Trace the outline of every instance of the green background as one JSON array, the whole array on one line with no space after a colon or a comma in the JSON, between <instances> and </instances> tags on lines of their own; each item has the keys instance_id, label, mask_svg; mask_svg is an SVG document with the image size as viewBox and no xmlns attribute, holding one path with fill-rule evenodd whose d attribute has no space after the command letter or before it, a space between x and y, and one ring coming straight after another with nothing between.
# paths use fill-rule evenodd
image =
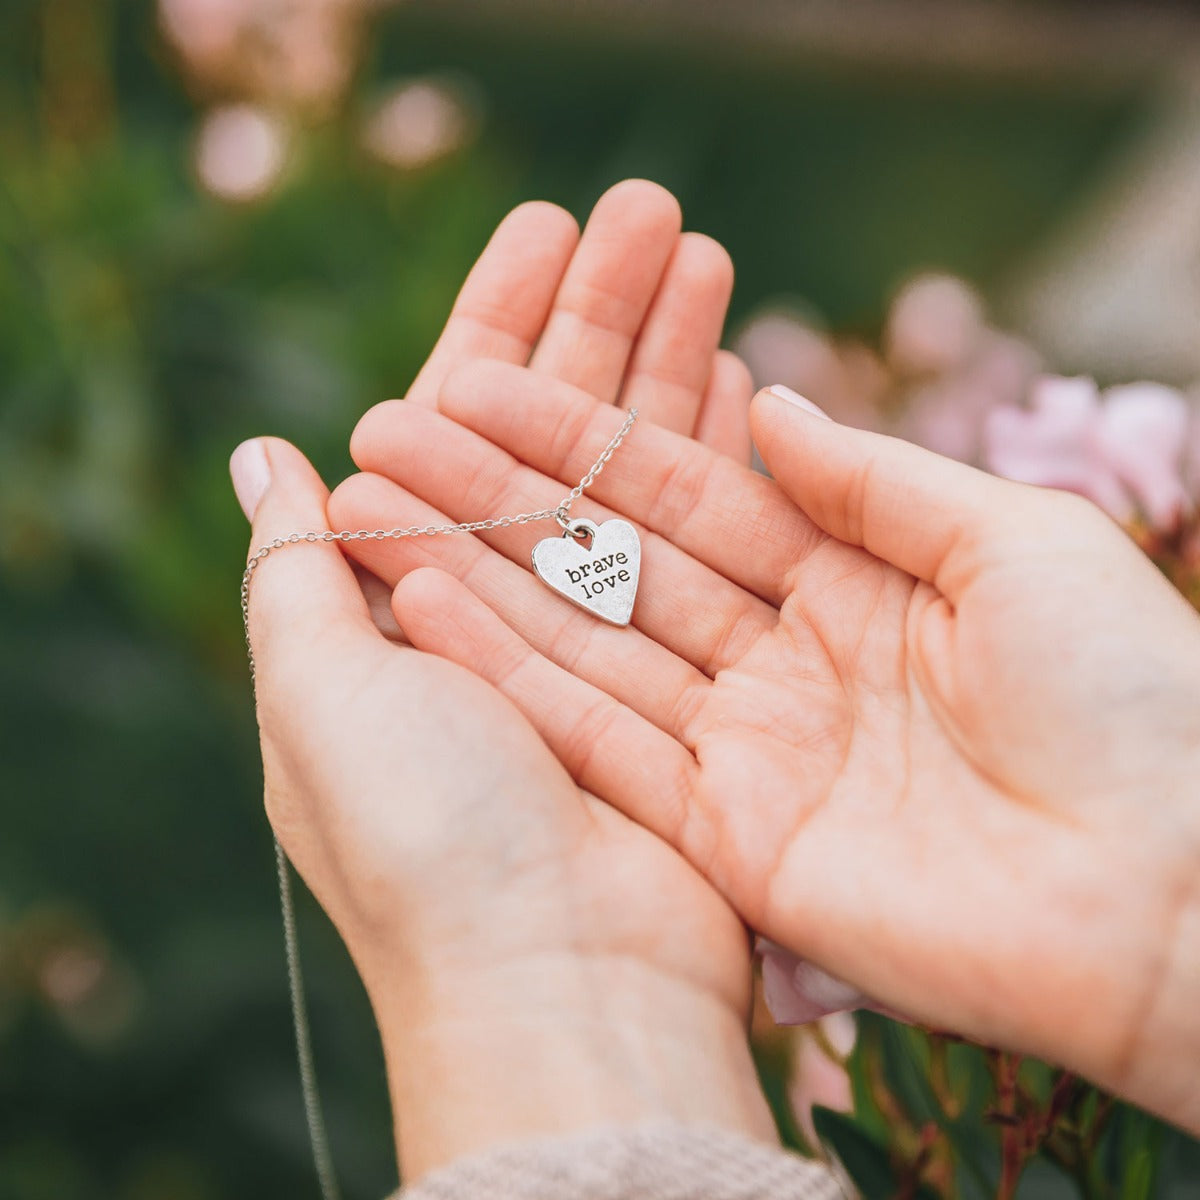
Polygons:
<instances>
[{"instance_id":1,"label":"green background","mask_svg":"<svg viewBox=\"0 0 1200 1200\"><path fill-rule=\"evenodd\" d=\"M895 68L616 31L439 17L436 3L389 8L373 24L359 75L341 110L302 132L301 153L285 187L259 206L228 207L198 190L188 163L199 111L162 43L148 4L89 3L101 37L79 55L112 105L93 127L58 130L45 41L65 3L6 0L0 10L0 1136L0 1199L295 1197L315 1195L293 1057L275 893L236 597L247 532L226 480L227 453L243 437L268 431L295 440L334 481L350 469L345 440L359 412L404 388L436 335L461 278L502 213L528 197L558 201L582 218L605 186L629 174L652 177L680 195L687 224L724 240L739 267L734 321L777 295L804 296L838 327L874 334L892 288L919 267L946 266L988 289L1084 195L1115 150L1145 118L1146 89ZM306 898L301 916L316 1042L336 1156L349 1198L380 1196L395 1180L382 1063L364 997L337 939ZM422 171L398 174L366 161L351 132L362 104L389 80L425 71L461 71L481 101L481 130L469 147ZM98 1010L74 1019L46 997L42 973L52 955L75 946L101 956L107 973Z\"/></svg>"}]
</instances>

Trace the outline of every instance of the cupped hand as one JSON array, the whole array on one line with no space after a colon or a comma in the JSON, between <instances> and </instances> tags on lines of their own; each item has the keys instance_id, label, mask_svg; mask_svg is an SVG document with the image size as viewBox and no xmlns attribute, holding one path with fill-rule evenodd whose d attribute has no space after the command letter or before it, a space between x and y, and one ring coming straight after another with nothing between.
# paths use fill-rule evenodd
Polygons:
<instances>
[{"instance_id":1,"label":"cupped hand","mask_svg":"<svg viewBox=\"0 0 1200 1200\"><path fill-rule=\"evenodd\" d=\"M321 543L280 549L254 572L249 605L268 811L282 846L340 929L367 985L382 1031L406 1177L496 1140L664 1115L709 1121L766 1138L774 1132L744 1039L750 980L747 933L727 903L675 849L577 785L511 701L462 666L403 644L374 574L351 568L336 546ZM447 373L475 360L532 362L531 377L570 380L598 402L640 405L645 420L704 438L721 453L748 456L749 376L739 360L717 348L732 280L727 254L709 239L679 232L679 206L654 184L621 184L601 199L581 239L569 215L547 204L523 205L502 224L464 286L438 345L410 391L407 406L429 412ZM344 528L326 513L327 491L308 463L287 443L262 438L234 455L240 497L254 519L252 548L297 531Z\"/></svg>"},{"instance_id":2,"label":"cupped hand","mask_svg":"<svg viewBox=\"0 0 1200 1200\"><path fill-rule=\"evenodd\" d=\"M733 267L726 249L703 233L682 232L679 202L661 187L643 180L625 180L600 198L582 235L571 215L555 205L538 201L521 204L502 221L464 283L434 349L405 394L407 403L433 408L447 373L468 362L489 361L529 365L534 371L581 388L597 400L639 410L643 418L690 437L743 463L750 460L749 403L753 388L748 369L737 355L719 346L733 283ZM376 624L390 637L402 639L390 609L390 588L361 569L358 577Z\"/></svg>"},{"instance_id":3,"label":"cupped hand","mask_svg":"<svg viewBox=\"0 0 1200 1200\"><path fill-rule=\"evenodd\" d=\"M1185 1125L1200 1126L1200 804L1200 621L1116 527L1083 500L1004 482L894 440L841 427L769 392L752 409L754 436L774 482L663 428L637 427L576 512L597 520L620 514L642 529L643 571L632 627L616 630L567 605L529 575L530 530L497 530L483 543L363 545L354 552L395 588L394 611L413 644L472 668L524 711L577 782L661 836L706 874L755 928L896 1009L936 1026L1059 1061ZM384 524L551 505L603 447L621 418L584 393L509 366L479 365L446 377L435 414L398 403L374 411L356 431L356 458L369 471L335 493L330 511L352 523L366 514Z\"/></svg>"}]
</instances>

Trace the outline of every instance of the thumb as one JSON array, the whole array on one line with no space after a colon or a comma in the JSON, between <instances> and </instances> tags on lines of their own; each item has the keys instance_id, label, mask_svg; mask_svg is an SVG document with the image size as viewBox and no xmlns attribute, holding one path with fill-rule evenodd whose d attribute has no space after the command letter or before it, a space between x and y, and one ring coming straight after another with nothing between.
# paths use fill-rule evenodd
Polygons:
<instances>
[{"instance_id":1,"label":"thumb","mask_svg":"<svg viewBox=\"0 0 1200 1200\"><path fill-rule=\"evenodd\" d=\"M321 539L327 530L326 503L330 493L309 461L289 443L275 438L258 438L240 444L231 456L230 471L237 497L252 526L250 559L266 548L270 551L258 560L248 580L248 634L259 677L270 676L299 660L311 664L313 655L334 644L345 650L345 638L371 637L375 632L361 588L335 541Z\"/></svg>"},{"instance_id":2,"label":"thumb","mask_svg":"<svg viewBox=\"0 0 1200 1200\"><path fill-rule=\"evenodd\" d=\"M769 471L788 496L824 531L936 586L952 603L967 581L981 546L1015 526L1042 495L1035 489L1000 479L897 438L839 425L805 399L780 386L757 393L750 415L755 443Z\"/></svg>"}]
</instances>

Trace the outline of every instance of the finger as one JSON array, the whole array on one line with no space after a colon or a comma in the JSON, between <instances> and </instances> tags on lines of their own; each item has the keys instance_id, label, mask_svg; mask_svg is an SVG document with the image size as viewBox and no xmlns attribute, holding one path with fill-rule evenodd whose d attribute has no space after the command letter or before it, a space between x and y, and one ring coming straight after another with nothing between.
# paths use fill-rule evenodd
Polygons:
<instances>
[{"instance_id":1,"label":"finger","mask_svg":"<svg viewBox=\"0 0 1200 1200\"><path fill-rule=\"evenodd\" d=\"M346 548L375 575L393 585L415 570L434 566L460 580L536 650L596 686L688 746L694 741L691 726L711 681L700 671L634 628L618 628L564 602L525 568L470 535L355 541ZM448 517L390 480L374 474L358 474L339 487L337 505L369 513L393 528L445 524Z\"/></svg>"},{"instance_id":2,"label":"finger","mask_svg":"<svg viewBox=\"0 0 1200 1200\"><path fill-rule=\"evenodd\" d=\"M579 239L577 223L565 210L548 203L535 201L519 205L501 222L463 285L436 346L407 393L407 400L433 406L443 377L456 364L476 357L525 363L542 332L552 304Z\"/></svg>"},{"instance_id":3,"label":"finger","mask_svg":"<svg viewBox=\"0 0 1200 1200\"><path fill-rule=\"evenodd\" d=\"M654 532L689 557L711 569L705 579L722 578L778 607L790 592L791 572L825 537L774 482L686 437L639 422L589 490L588 496ZM621 415L575 389L547 380L531 388L528 373L504 364L477 363L448 377L438 401L441 411L537 471L570 487L588 470L620 426ZM402 445L408 435L396 424L376 437L382 462L412 458L414 448ZM489 469L496 473L512 469L498 462ZM729 604L729 593L719 587L715 593Z\"/></svg>"},{"instance_id":4,"label":"finger","mask_svg":"<svg viewBox=\"0 0 1200 1200\"><path fill-rule=\"evenodd\" d=\"M407 575L398 585L393 600L397 619L416 648L443 656L475 672L513 702L533 725L580 787L596 794L687 853L689 801L698 764L678 742L603 691L574 676L536 652L460 582L437 570L420 570Z\"/></svg>"},{"instance_id":5,"label":"finger","mask_svg":"<svg viewBox=\"0 0 1200 1200\"><path fill-rule=\"evenodd\" d=\"M733 286L733 265L727 251L717 242L701 234L685 233L678 241L636 343L620 399L622 408L637 407L643 416L661 426L685 434L692 435L712 371Z\"/></svg>"},{"instance_id":6,"label":"finger","mask_svg":"<svg viewBox=\"0 0 1200 1200\"><path fill-rule=\"evenodd\" d=\"M277 683L281 677L310 671L315 656L337 654L349 646L365 645L378 640L362 590L336 544L303 541L274 548L257 565L250 576L248 596L249 633L258 679ZM240 445L231 457L230 468L243 509L252 517L251 556L277 539L326 530L327 488L301 453L283 440L262 437Z\"/></svg>"},{"instance_id":7,"label":"finger","mask_svg":"<svg viewBox=\"0 0 1200 1200\"><path fill-rule=\"evenodd\" d=\"M681 215L677 201L660 186L641 180L627 180L608 190L596 204L556 296L544 333L529 363L538 372L570 382L605 402L615 402L627 370L631 350L679 238Z\"/></svg>"},{"instance_id":8,"label":"finger","mask_svg":"<svg viewBox=\"0 0 1200 1200\"><path fill-rule=\"evenodd\" d=\"M759 392L751 409L755 441L769 470L786 493L826 532L936 586L953 604L980 561L980 546L1007 528L1026 527L1031 507L1046 496L895 438L837 424L779 390Z\"/></svg>"},{"instance_id":9,"label":"finger","mask_svg":"<svg viewBox=\"0 0 1200 1200\"><path fill-rule=\"evenodd\" d=\"M737 355L727 350L718 350L714 358L711 375L699 411L693 435L698 442L742 465L751 463L750 401L755 389L749 369Z\"/></svg>"},{"instance_id":10,"label":"finger","mask_svg":"<svg viewBox=\"0 0 1200 1200\"><path fill-rule=\"evenodd\" d=\"M402 405L384 431L371 439L378 454L363 463L377 474L393 479L456 522L556 507L569 488L515 461L509 454L445 416ZM741 657L758 638L776 626L778 611L661 538L639 530L642 544L641 581L631 622L648 637L710 676ZM480 533L482 540L528 571L533 544L548 532L544 526L523 525ZM331 519L348 527L380 521L380 514L364 504L348 484L341 485L330 502ZM487 404L533 404L534 396L549 390L552 396L561 385L520 372L525 395L488 392ZM586 513L598 522L620 514L589 502ZM618 411L588 399L590 403L617 420ZM574 388L562 389L569 396L579 395ZM690 447L691 439L677 438ZM553 537L558 527L548 526Z\"/></svg>"}]
</instances>

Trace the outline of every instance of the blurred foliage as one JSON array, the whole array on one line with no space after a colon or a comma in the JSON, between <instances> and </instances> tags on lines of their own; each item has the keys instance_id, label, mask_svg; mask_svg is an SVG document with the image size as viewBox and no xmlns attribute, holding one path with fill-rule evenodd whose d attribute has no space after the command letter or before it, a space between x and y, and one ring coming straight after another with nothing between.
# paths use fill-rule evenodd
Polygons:
<instances>
[{"instance_id":1,"label":"blurred foliage","mask_svg":"<svg viewBox=\"0 0 1200 1200\"><path fill-rule=\"evenodd\" d=\"M815 1107L812 1120L819 1145L811 1145L788 1107L787 1082L794 1062L789 1031L761 1030L755 1055L785 1143L806 1154L816 1151L836 1160L865 1200L934 1200L952 1196L967 1200L1145 1200L1191 1200L1200 1195L1200 1143L1133 1108L1113 1100L1079 1078L1035 1060L1002 1053L896 1022L871 1011L857 1014L858 1038L845 1064L850 1077L852 1112Z\"/></svg>"},{"instance_id":2,"label":"blurred foliage","mask_svg":"<svg viewBox=\"0 0 1200 1200\"><path fill-rule=\"evenodd\" d=\"M890 289L912 269L935 263L986 284L1079 194L1122 132L1140 119L1139 98L814 70L573 37L570 28L487 32L438 22L435 5L380 13L353 90L329 115L303 123L282 186L256 205L225 206L199 189L189 162L198 112L145 0L5 0L0 14L0 779L0 1199L190 1200L315 1194L296 1079L268 835L259 807L260 775L235 602L246 532L226 481L226 455L241 438L267 430L296 440L333 479L349 469L345 439L358 413L403 389L436 335L461 277L501 214L532 195L559 201L582 216L604 186L629 173L655 177L681 195L689 223L726 241L741 269L735 315L776 293L803 293L840 324L872 329ZM301 914L316 1042L333 1142L348 1198L380 1195L395 1182L385 1084L369 1010L341 945L310 903ZM481 132L469 147L419 172L389 171L363 156L356 132L365 100L388 80L433 70L462 72L482 100ZM1122 1109L1105 1133L1113 1200L1186 1194L1164 1181L1196 1174L1195 1146ZM835 1146L852 1137L880 1171L903 1162L878 1115L826 1126ZM889 1064L915 1120L929 1119L921 1070ZM995 1128L964 1108L950 1140L996 1147ZM1021 1195L1060 1195L1059 1177L1038 1175ZM921 1034L894 1033L905 1054L929 1055ZM868 1023L858 1055L868 1055L882 1026ZM987 1168L961 1194L986 1195Z\"/></svg>"}]
</instances>

